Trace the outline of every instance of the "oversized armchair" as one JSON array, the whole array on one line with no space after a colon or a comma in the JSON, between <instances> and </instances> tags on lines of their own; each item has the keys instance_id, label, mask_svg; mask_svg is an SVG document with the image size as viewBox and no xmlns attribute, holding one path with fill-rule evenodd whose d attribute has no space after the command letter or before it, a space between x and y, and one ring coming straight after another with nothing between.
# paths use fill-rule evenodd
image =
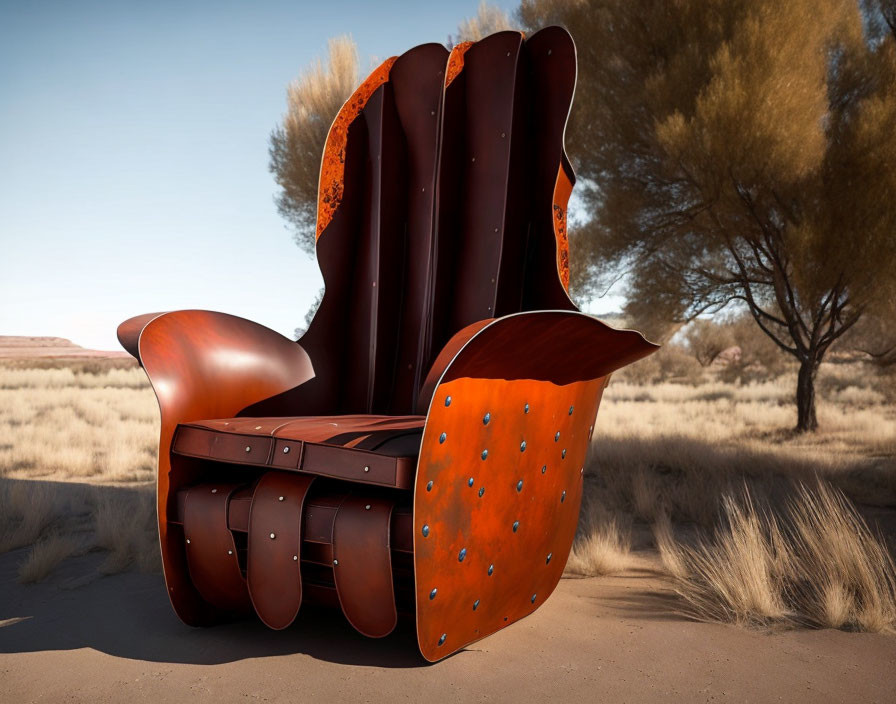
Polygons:
<instances>
[{"instance_id":1,"label":"oversized armchair","mask_svg":"<svg viewBox=\"0 0 896 704\"><path fill-rule=\"evenodd\" d=\"M372 638L390 634L400 613L413 614L421 653L435 661L531 613L544 603L560 579L575 534L583 488L583 469L601 395L611 372L655 350L638 332L616 330L577 310L566 294L569 276L565 208L575 179L562 144L576 76L575 46L567 31L552 26L525 39L519 32L503 32L447 50L439 44L425 44L384 62L357 89L332 123L321 164L316 250L327 291L307 332L297 343L247 320L220 313L193 310L138 316L119 326L120 342L144 367L158 399L162 415L158 481L158 513L165 578L173 610L189 625L208 625L252 613L275 630L290 626L303 602L339 607L356 630Z\"/></svg>"}]
</instances>

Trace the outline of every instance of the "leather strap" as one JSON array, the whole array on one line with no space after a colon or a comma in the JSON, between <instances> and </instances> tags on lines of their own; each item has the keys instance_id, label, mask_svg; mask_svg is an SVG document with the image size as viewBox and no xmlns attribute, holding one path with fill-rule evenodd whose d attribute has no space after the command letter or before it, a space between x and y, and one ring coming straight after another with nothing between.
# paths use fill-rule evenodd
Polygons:
<instances>
[{"instance_id":1,"label":"leather strap","mask_svg":"<svg viewBox=\"0 0 896 704\"><path fill-rule=\"evenodd\" d=\"M394 502L386 499L347 496L337 511L333 531L334 580L340 604L347 619L355 629L365 636L376 638L383 637L392 632L397 622L397 615L393 585L390 544L390 525Z\"/></svg>"},{"instance_id":2,"label":"leather strap","mask_svg":"<svg viewBox=\"0 0 896 704\"><path fill-rule=\"evenodd\" d=\"M300 553L303 504L314 477L270 470L262 476L255 488L249 514L247 579L250 598L259 618L270 628L279 630L287 627L294 621L302 602L301 559Z\"/></svg>"},{"instance_id":3,"label":"leather strap","mask_svg":"<svg viewBox=\"0 0 896 704\"><path fill-rule=\"evenodd\" d=\"M228 524L228 512L230 496L243 485L230 483L198 484L187 491L184 506L184 530L187 561L190 578L203 598L217 608L227 611L238 611L248 608L248 594L245 581L240 570L236 545Z\"/></svg>"}]
</instances>

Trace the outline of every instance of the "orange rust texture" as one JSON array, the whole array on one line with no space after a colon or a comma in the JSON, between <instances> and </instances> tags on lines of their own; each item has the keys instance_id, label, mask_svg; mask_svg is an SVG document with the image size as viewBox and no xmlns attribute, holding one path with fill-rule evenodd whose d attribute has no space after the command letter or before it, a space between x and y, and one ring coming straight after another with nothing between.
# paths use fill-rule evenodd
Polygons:
<instances>
[{"instance_id":1,"label":"orange rust texture","mask_svg":"<svg viewBox=\"0 0 896 704\"><path fill-rule=\"evenodd\" d=\"M316 237L319 238L323 231L330 223L343 197L345 153L349 126L358 116L375 90L388 80L390 71L397 57L391 57L385 61L366 78L340 110L329 130L323 154L319 185Z\"/></svg>"},{"instance_id":2,"label":"orange rust texture","mask_svg":"<svg viewBox=\"0 0 896 704\"><path fill-rule=\"evenodd\" d=\"M559 276L564 287L568 293L570 276L569 263L569 245L567 229L567 207L573 186L561 163L558 169L553 198L553 224L557 247L557 265Z\"/></svg>"},{"instance_id":3,"label":"orange rust texture","mask_svg":"<svg viewBox=\"0 0 896 704\"><path fill-rule=\"evenodd\" d=\"M464 65L464 56L467 50L471 48L474 42L470 41L466 41L458 44L452 48L447 65L445 81L445 87L449 86L462 70Z\"/></svg>"},{"instance_id":4,"label":"orange rust texture","mask_svg":"<svg viewBox=\"0 0 896 704\"><path fill-rule=\"evenodd\" d=\"M419 647L426 660L435 661L532 613L550 596L561 576L576 532L583 486L583 469L605 377L559 386L547 381L460 378L440 385L436 391L422 443L415 493L414 524L417 626Z\"/></svg>"}]
</instances>

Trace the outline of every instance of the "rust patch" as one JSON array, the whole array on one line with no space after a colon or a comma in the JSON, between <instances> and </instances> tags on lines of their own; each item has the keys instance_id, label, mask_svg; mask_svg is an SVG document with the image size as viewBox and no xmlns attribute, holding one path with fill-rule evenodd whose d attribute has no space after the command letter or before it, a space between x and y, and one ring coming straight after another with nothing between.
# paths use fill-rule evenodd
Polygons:
<instances>
[{"instance_id":1,"label":"rust patch","mask_svg":"<svg viewBox=\"0 0 896 704\"><path fill-rule=\"evenodd\" d=\"M557 249L557 269L563 286L568 292L570 276L569 263L569 245L567 227L567 207L573 186L561 163L559 167L553 195L553 215L552 219Z\"/></svg>"},{"instance_id":2,"label":"rust patch","mask_svg":"<svg viewBox=\"0 0 896 704\"><path fill-rule=\"evenodd\" d=\"M462 70L464 65L464 55L472 46L475 42L469 41L457 44L451 51L448 61L446 70L445 87L449 86Z\"/></svg>"},{"instance_id":3,"label":"rust patch","mask_svg":"<svg viewBox=\"0 0 896 704\"><path fill-rule=\"evenodd\" d=\"M547 381L488 379L463 377L441 384L435 393L421 448L414 508L415 581L418 644L425 659L436 661L532 613L548 598L561 577L576 531L583 487L583 468L601 392L607 377L560 386Z\"/></svg>"},{"instance_id":4,"label":"rust patch","mask_svg":"<svg viewBox=\"0 0 896 704\"><path fill-rule=\"evenodd\" d=\"M398 57L391 57L385 61L366 78L341 108L329 130L323 154L319 184L316 238L319 238L331 221L342 199L344 187L344 175L345 153L349 126L358 116L375 90L389 79L390 69Z\"/></svg>"}]
</instances>

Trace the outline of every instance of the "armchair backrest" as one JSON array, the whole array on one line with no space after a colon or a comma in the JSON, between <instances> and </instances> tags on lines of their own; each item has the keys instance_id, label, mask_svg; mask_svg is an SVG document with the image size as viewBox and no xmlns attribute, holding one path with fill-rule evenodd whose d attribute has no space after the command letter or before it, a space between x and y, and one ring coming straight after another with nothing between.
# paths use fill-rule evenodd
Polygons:
<instances>
[{"instance_id":1,"label":"armchair backrest","mask_svg":"<svg viewBox=\"0 0 896 704\"><path fill-rule=\"evenodd\" d=\"M444 344L460 329L480 320L528 310L575 309L568 296L568 254L564 211L575 178L563 148L563 135L575 85L576 63L574 41L563 28L549 27L526 39L518 32L499 32L478 42L458 44L450 53L440 44L423 44L379 66L347 101L331 127L322 161L317 230L317 254L326 288L322 303L301 343L311 356L317 377L307 390L312 412L413 414L427 372Z\"/></svg>"}]
</instances>

